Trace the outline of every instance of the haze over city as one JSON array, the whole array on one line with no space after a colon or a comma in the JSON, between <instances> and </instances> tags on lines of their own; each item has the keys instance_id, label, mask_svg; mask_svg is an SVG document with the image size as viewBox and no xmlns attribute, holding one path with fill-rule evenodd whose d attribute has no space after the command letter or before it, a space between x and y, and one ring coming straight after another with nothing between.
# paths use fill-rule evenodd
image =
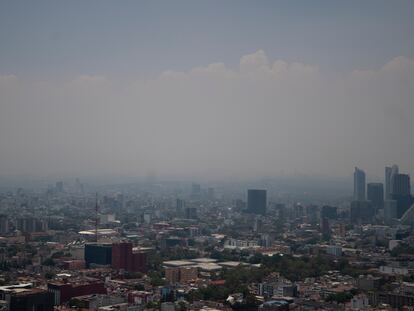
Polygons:
<instances>
[{"instance_id":1,"label":"haze over city","mask_svg":"<svg viewBox=\"0 0 414 311\"><path fill-rule=\"evenodd\" d=\"M414 165L414 0L295 0L203 0L68 0L0 0L0 311L414 311L414 195L412 188Z\"/></svg>"},{"instance_id":2,"label":"haze over city","mask_svg":"<svg viewBox=\"0 0 414 311\"><path fill-rule=\"evenodd\" d=\"M354 165L362 166L374 179L383 176L383 166L398 163L406 172L414 173L414 142L410 137L414 130L414 81L413 2L399 0L399 5L386 1L347 1L334 4L328 1L297 2L250 2L126 1L121 5L108 1L43 2L1 1L0 9L0 175L64 176L157 176L161 178L192 178L209 179L304 175L349 177Z\"/></svg>"}]
</instances>

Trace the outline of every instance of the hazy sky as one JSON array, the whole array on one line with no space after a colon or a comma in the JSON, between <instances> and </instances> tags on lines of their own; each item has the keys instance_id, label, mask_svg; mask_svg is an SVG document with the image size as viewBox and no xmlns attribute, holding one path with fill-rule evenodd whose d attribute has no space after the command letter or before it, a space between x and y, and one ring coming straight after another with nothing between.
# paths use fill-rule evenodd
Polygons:
<instances>
[{"instance_id":1,"label":"hazy sky","mask_svg":"<svg viewBox=\"0 0 414 311\"><path fill-rule=\"evenodd\" d=\"M355 164L366 170L370 176L382 176L384 165L398 163L402 171L414 174L414 1L104 1L14 1L0 1L0 176L14 174L67 176L116 175L138 176L153 172L160 176L202 177L206 178L270 176L284 174L350 175Z\"/></svg>"}]
</instances>

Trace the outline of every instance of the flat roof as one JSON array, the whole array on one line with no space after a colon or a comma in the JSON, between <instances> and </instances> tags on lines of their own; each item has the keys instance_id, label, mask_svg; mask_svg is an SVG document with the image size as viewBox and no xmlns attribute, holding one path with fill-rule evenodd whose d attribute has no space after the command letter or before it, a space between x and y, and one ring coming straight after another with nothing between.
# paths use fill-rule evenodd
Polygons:
<instances>
[{"instance_id":1,"label":"flat roof","mask_svg":"<svg viewBox=\"0 0 414 311\"><path fill-rule=\"evenodd\" d=\"M217 259L209 258L198 258L194 259L191 259L191 261L199 263L213 263L218 261Z\"/></svg>"},{"instance_id":2,"label":"flat roof","mask_svg":"<svg viewBox=\"0 0 414 311\"><path fill-rule=\"evenodd\" d=\"M98 229L98 235L114 235L118 234L118 232L112 229ZM85 235L95 235L95 230L86 230L82 231L79 231L78 234Z\"/></svg>"},{"instance_id":3,"label":"flat roof","mask_svg":"<svg viewBox=\"0 0 414 311\"><path fill-rule=\"evenodd\" d=\"M283 305L288 304L288 302L284 300L269 300L271 301L267 301L262 304L266 305Z\"/></svg>"},{"instance_id":4,"label":"flat roof","mask_svg":"<svg viewBox=\"0 0 414 311\"><path fill-rule=\"evenodd\" d=\"M7 290L11 290L25 288L31 288L33 285L33 283L20 283L22 284L18 284L2 286L1 285L0 290L4 291Z\"/></svg>"},{"instance_id":5,"label":"flat roof","mask_svg":"<svg viewBox=\"0 0 414 311\"><path fill-rule=\"evenodd\" d=\"M169 261L165 261L164 260L163 265L177 267L183 266L187 266L194 265L194 262L186 260L173 260Z\"/></svg>"},{"instance_id":6,"label":"flat roof","mask_svg":"<svg viewBox=\"0 0 414 311\"><path fill-rule=\"evenodd\" d=\"M204 271L215 271L223 269L221 268L223 267L215 263L200 263L196 266L199 268Z\"/></svg>"},{"instance_id":7,"label":"flat roof","mask_svg":"<svg viewBox=\"0 0 414 311\"><path fill-rule=\"evenodd\" d=\"M236 267L240 265L243 266L247 266L250 264L246 263L237 261L227 261L223 262L218 262L217 264L221 266L232 267Z\"/></svg>"}]
</instances>

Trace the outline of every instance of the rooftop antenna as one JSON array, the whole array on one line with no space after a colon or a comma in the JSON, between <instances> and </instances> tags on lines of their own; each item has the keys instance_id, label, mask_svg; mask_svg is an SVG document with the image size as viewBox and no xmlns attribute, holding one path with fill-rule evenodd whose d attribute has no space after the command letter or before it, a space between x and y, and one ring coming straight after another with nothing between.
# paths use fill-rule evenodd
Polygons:
<instances>
[{"instance_id":1,"label":"rooftop antenna","mask_svg":"<svg viewBox=\"0 0 414 311\"><path fill-rule=\"evenodd\" d=\"M98 213L99 209L98 200L98 193L96 193L96 197L95 212L95 242L98 243L98 226L99 222Z\"/></svg>"}]
</instances>

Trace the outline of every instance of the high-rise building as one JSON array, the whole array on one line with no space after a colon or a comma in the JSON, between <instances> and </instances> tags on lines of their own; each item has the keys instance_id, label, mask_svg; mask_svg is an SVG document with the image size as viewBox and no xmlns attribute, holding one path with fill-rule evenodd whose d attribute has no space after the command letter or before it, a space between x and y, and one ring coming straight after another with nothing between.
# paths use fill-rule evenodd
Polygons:
<instances>
[{"instance_id":1,"label":"high-rise building","mask_svg":"<svg viewBox=\"0 0 414 311\"><path fill-rule=\"evenodd\" d=\"M87 267L90 267L91 264L100 265L111 265L112 261L112 245L110 244L106 244L90 243L92 244L87 244L86 243L84 252L85 262Z\"/></svg>"},{"instance_id":2,"label":"high-rise building","mask_svg":"<svg viewBox=\"0 0 414 311\"><path fill-rule=\"evenodd\" d=\"M247 207L247 212L250 213L262 215L266 215L267 195L266 190L250 189L248 190Z\"/></svg>"},{"instance_id":3,"label":"high-rise building","mask_svg":"<svg viewBox=\"0 0 414 311\"><path fill-rule=\"evenodd\" d=\"M365 199L365 172L359 168L355 167L354 176L354 200L357 201L364 201Z\"/></svg>"},{"instance_id":4,"label":"high-rise building","mask_svg":"<svg viewBox=\"0 0 414 311\"><path fill-rule=\"evenodd\" d=\"M112 268L118 270L123 270L131 272L146 272L147 256L145 252L134 252L132 243L126 242L122 242L120 243L114 243L112 246Z\"/></svg>"},{"instance_id":5,"label":"high-rise building","mask_svg":"<svg viewBox=\"0 0 414 311\"><path fill-rule=\"evenodd\" d=\"M393 165L392 167L385 167L385 200L391 200L392 198L392 187L394 175L399 173L399 169L397 165Z\"/></svg>"},{"instance_id":6,"label":"high-rise building","mask_svg":"<svg viewBox=\"0 0 414 311\"><path fill-rule=\"evenodd\" d=\"M410 176L407 174L396 174L393 176L392 183L392 196L405 195L411 195Z\"/></svg>"},{"instance_id":7,"label":"high-rise building","mask_svg":"<svg viewBox=\"0 0 414 311\"><path fill-rule=\"evenodd\" d=\"M320 226L320 230L323 235L329 235L331 234L331 230L328 218L325 218L325 217L321 219Z\"/></svg>"},{"instance_id":8,"label":"high-rise building","mask_svg":"<svg viewBox=\"0 0 414 311\"><path fill-rule=\"evenodd\" d=\"M375 209L379 209L383 208L384 200L384 191L383 184L381 183L368 183L367 186L367 198Z\"/></svg>"},{"instance_id":9,"label":"high-rise building","mask_svg":"<svg viewBox=\"0 0 414 311\"><path fill-rule=\"evenodd\" d=\"M393 175L392 182L392 188L391 199L397 201L397 218L401 218L405 212L409 209L414 202L414 197L411 196L411 192L410 177L408 174L403 174L399 173Z\"/></svg>"}]
</instances>

